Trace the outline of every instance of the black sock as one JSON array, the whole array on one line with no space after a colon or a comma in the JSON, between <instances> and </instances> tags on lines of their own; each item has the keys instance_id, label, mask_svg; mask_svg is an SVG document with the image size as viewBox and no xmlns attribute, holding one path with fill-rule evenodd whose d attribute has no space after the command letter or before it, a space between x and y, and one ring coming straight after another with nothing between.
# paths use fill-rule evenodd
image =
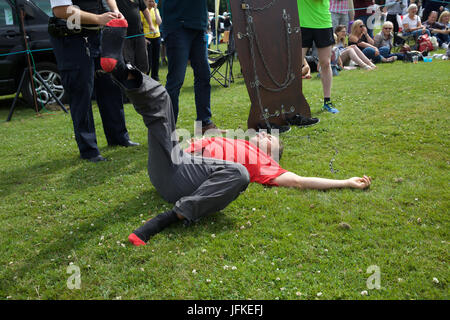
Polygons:
<instances>
[{"instance_id":1,"label":"black sock","mask_svg":"<svg viewBox=\"0 0 450 320\"><path fill-rule=\"evenodd\" d=\"M329 98L324 98L324 104L326 104L332 100L328 97Z\"/></svg>"},{"instance_id":2,"label":"black sock","mask_svg":"<svg viewBox=\"0 0 450 320\"><path fill-rule=\"evenodd\" d=\"M126 80L128 76L128 70L126 67L122 54L124 45L124 40L127 32L128 22L124 19L113 19L107 23L103 29L102 36L101 51L102 49L101 58L101 66L104 71L112 74L117 80L122 81Z\"/></svg>"},{"instance_id":3,"label":"black sock","mask_svg":"<svg viewBox=\"0 0 450 320\"><path fill-rule=\"evenodd\" d=\"M142 226L132 232L146 243L151 236L155 235L161 231L169 225L179 220L178 219L177 214L172 210L160 214L154 218L148 221Z\"/></svg>"}]
</instances>

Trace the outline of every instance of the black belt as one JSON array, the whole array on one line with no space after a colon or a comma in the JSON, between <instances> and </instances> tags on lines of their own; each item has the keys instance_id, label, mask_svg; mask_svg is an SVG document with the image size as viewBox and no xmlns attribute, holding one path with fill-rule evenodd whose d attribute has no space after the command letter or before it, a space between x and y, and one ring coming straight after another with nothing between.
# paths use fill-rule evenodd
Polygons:
<instances>
[{"instance_id":1,"label":"black belt","mask_svg":"<svg viewBox=\"0 0 450 320\"><path fill-rule=\"evenodd\" d=\"M49 20L48 30L49 34L57 38L61 38L65 37L78 35L84 37L91 36L100 33L102 27L83 27L83 25L81 29L76 29L68 28L66 20L60 19L53 17L52 16Z\"/></svg>"}]
</instances>

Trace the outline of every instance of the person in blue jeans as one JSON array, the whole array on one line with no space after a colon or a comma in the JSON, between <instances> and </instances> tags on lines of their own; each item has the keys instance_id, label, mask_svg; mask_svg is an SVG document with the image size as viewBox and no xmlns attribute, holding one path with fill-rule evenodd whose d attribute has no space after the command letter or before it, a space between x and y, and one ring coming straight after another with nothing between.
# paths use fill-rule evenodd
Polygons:
<instances>
[{"instance_id":1,"label":"person in blue jeans","mask_svg":"<svg viewBox=\"0 0 450 320\"><path fill-rule=\"evenodd\" d=\"M162 5L162 28L163 36L166 47L166 53L168 60L168 72L166 86L167 91L171 99L174 111L175 121L177 121L179 110L179 94L184 81L187 65L189 60L194 72L194 89L197 118L196 120L201 122L202 128L202 133L208 130L219 130L211 120L211 116L210 97L211 93L210 76L210 69L208 61L207 48L206 33L208 26L208 13L206 0L193 0L189 1L181 0L165 0Z\"/></svg>"},{"instance_id":2,"label":"person in blue jeans","mask_svg":"<svg viewBox=\"0 0 450 320\"><path fill-rule=\"evenodd\" d=\"M400 53L390 53L393 46L394 36L392 32L394 28L393 22L387 21L382 25L382 31L374 37L374 46L378 48L381 56L385 58L396 57L395 59L402 60L404 59L404 54Z\"/></svg>"},{"instance_id":3,"label":"person in blue jeans","mask_svg":"<svg viewBox=\"0 0 450 320\"><path fill-rule=\"evenodd\" d=\"M385 57L381 55L379 49L374 45L375 43L368 33L367 29L362 20L356 20L352 25L351 32L349 36L348 41L349 46L352 45L357 45L367 58L372 59L373 63L386 62L392 62L397 59L394 57L385 58Z\"/></svg>"},{"instance_id":4,"label":"person in blue jeans","mask_svg":"<svg viewBox=\"0 0 450 320\"><path fill-rule=\"evenodd\" d=\"M422 25L420 17L417 15L418 9L417 4L411 4L407 9L408 15L404 16L402 20L403 30L403 36L413 36L416 40L420 35L426 34L431 37L430 31L426 29L426 27Z\"/></svg>"}]
</instances>

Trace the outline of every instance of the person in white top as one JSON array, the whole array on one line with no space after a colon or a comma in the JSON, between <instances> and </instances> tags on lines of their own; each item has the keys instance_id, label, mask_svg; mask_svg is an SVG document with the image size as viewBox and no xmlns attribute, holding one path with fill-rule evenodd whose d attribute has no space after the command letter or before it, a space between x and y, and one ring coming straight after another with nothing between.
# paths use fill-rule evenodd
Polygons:
<instances>
[{"instance_id":1,"label":"person in white top","mask_svg":"<svg viewBox=\"0 0 450 320\"><path fill-rule=\"evenodd\" d=\"M416 4L411 4L408 8L408 15L404 17L403 18L402 22L403 28L403 36L414 36L416 39L423 34L428 34L428 36L431 36L430 32L426 28L426 27L422 25L420 17L417 14L418 9Z\"/></svg>"}]
</instances>

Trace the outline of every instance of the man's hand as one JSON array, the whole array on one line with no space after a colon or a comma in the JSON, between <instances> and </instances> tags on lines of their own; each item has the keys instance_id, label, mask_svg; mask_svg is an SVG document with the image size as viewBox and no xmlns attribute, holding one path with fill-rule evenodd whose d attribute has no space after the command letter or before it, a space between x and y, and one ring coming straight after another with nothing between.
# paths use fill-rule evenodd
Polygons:
<instances>
[{"instance_id":1,"label":"man's hand","mask_svg":"<svg viewBox=\"0 0 450 320\"><path fill-rule=\"evenodd\" d=\"M119 12L119 14L115 12L107 12L100 15L97 15L98 24L101 25L105 25L110 21L114 19L120 19L119 16L122 16L123 19L123 17Z\"/></svg>"},{"instance_id":2,"label":"man's hand","mask_svg":"<svg viewBox=\"0 0 450 320\"><path fill-rule=\"evenodd\" d=\"M353 177L347 180L348 184L349 187L359 189L365 189L369 187L371 183L371 178L364 175L361 179L361 177Z\"/></svg>"},{"instance_id":3,"label":"man's hand","mask_svg":"<svg viewBox=\"0 0 450 320\"><path fill-rule=\"evenodd\" d=\"M118 14L117 19L125 19L125 18L121 13L119 10L114 10L113 12L117 14L117 16Z\"/></svg>"}]
</instances>

